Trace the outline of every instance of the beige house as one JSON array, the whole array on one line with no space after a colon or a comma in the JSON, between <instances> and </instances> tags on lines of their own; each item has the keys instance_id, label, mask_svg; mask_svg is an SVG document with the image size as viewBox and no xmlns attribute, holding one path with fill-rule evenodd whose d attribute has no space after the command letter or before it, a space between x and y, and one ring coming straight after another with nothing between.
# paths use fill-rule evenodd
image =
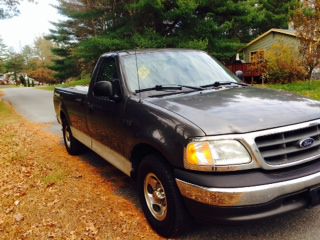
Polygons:
<instances>
[{"instance_id":1,"label":"beige house","mask_svg":"<svg viewBox=\"0 0 320 240\"><path fill-rule=\"evenodd\" d=\"M299 46L299 41L294 30L278 29L270 29L270 30L261 35L249 43L243 48L238 52L242 54L242 59L243 59L245 63L251 63L255 61L255 59L259 59L264 58L265 52L271 48L274 44L283 43L287 45L287 44L297 48L297 51Z\"/></svg>"}]
</instances>

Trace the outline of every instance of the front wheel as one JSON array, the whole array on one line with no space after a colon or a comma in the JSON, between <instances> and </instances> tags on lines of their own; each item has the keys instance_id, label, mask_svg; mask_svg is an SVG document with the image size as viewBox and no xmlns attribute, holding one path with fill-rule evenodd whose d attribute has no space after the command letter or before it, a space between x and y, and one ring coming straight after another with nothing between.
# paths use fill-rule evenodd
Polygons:
<instances>
[{"instance_id":1,"label":"front wheel","mask_svg":"<svg viewBox=\"0 0 320 240\"><path fill-rule=\"evenodd\" d=\"M78 155L82 153L84 149L84 147L78 140L74 138L72 134L71 129L68 123L64 122L62 127L63 135L64 142L66 149L70 155Z\"/></svg>"},{"instance_id":2,"label":"front wheel","mask_svg":"<svg viewBox=\"0 0 320 240\"><path fill-rule=\"evenodd\" d=\"M179 235L189 223L189 217L183 204L182 199L178 190L170 168L161 157L154 155L149 155L143 159L139 166L138 175L138 187L139 197L145 216L154 230L161 235L165 237L171 237Z\"/></svg>"}]
</instances>

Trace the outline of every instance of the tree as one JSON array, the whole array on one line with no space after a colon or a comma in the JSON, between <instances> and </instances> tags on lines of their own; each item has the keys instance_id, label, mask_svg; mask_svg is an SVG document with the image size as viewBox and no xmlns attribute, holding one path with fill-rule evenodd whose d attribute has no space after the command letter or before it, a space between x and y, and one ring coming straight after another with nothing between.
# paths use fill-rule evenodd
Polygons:
<instances>
[{"instance_id":1,"label":"tree","mask_svg":"<svg viewBox=\"0 0 320 240\"><path fill-rule=\"evenodd\" d=\"M100 54L104 52L124 49L169 47L192 48L205 50L225 63L231 60L239 48L260 34L272 27L286 27L288 22L289 10L296 0L286 0L282 1L270 0L173 0L139 0L135 1L91 0L59 0L58 9L62 15L66 16L66 20L55 24L55 27L48 38L53 40L58 45L54 51L58 57L52 67L63 78L78 73L72 70L68 75L63 74L71 64L75 70L89 72Z\"/></svg>"},{"instance_id":2,"label":"tree","mask_svg":"<svg viewBox=\"0 0 320 240\"><path fill-rule=\"evenodd\" d=\"M34 43L34 57L38 59L41 66L44 67L51 65L53 59L53 55L52 50L54 47L54 46L53 42L42 37L37 37Z\"/></svg>"},{"instance_id":3,"label":"tree","mask_svg":"<svg viewBox=\"0 0 320 240\"><path fill-rule=\"evenodd\" d=\"M2 60L6 58L8 54L8 49L7 47L3 42L2 38L0 36L0 59L2 59Z\"/></svg>"},{"instance_id":4,"label":"tree","mask_svg":"<svg viewBox=\"0 0 320 240\"><path fill-rule=\"evenodd\" d=\"M37 38L36 38L33 45L27 45L23 47L22 52L22 57L23 55L25 61L26 69L32 69L36 67L47 67L52 64L52 61L54 56L52 52L52 48L54 48L54 44L50 41L46 39L43 37L39 37Z\"/></svg>"},{"instance_id":5,"label":"tree","mask_svg":"<svg viewBox=\"0 0 320 240\"><path fill-rule=\"evenodd\" d=\"M18 13L18 9L17 6L19 5L19 1L15 0L0 0L0 19L7 18L17 14Z\"/></svg>"},{"instance_id":6,"label":"tree","mask_svg":"<svg viewBox=\"0 0 320 240\"><path fill-rule=\"evenodd\" d=\"M6 59L5 64L5 68L7 72L13 72L15 81L17 82L18 80L18 73L20 73L24 68L24 59L22 55L21 54L11 53L10 52L10 56Z\"/></svg>"},{"instance_id":7,"label":"tree","mask_svg":"<svg viewBox=\"0 0 320 240\"><path fill-rule=\"evenodd\" d=\"M298 37L300 41L300 52L303 57L303 63L307 69L307 78L311 80L312 73L315 68L320 64L320 13L320 0L305 0L301 3L300 3L293 16L293 21Z\"/></svg>"},{"instance_id":8,"label":"tree","mask_svg":"<svg viewBox=\"0 0 320 240\"><path fill-rule=\"evenodd\" d=\"M29 45L25 46L22 50L21 56L23 59L23 70L24 74L31 76L40 82L50 83L56 80L54 77L55 72L49 69L53 61L53 57L52 48L55 46L52 42L42 37L40 37L35 40L33 45L29 46Z\"/></svg>"},{"instance_id":9,"label":"tree","mask_svg":"<svg viewBox=\"0 0 320 240\"><path fill-rule=\"evenodd\" d=\"M56 80L54 77L55 72L49 68L52 64L54 59L54 55L52 52L52 48L54 48L54 43L42 37L38 37L35 41L33 45L27 45L23 47L21 53L16 53L7 49L0 39L0 72L4 71L13 73L16 82L20 82L25 84L24 76L28 75L32 75L37 81L42 82L51 83Z\"/></svg>"},{"instance_id":10,"label":"tree","mask_svg":"<svg viewBox=\"0 0 320 240\"><path fill-rule=\"evenodd\" d=\"M18 7L23 0L0 0L0 19L9 18L15 16L19 14L19 10ZM30 2L34 2L34 0L27 0Z\"/></svg>"},{"instance_id":11,"label":"tree","mask_svg":"<svg viewBox=\"0 0 320 240\"><path fill-rule=\"evenodd\" d=\"M23 47L21 55L23 56L24 60L24 69L26 73L27 73L36 69L41 66L41 62L39 59L36 54L36 51L34 46L27 45Z\"/></svg>"},{"instance_id":12,"label":"tree","mask_svg":"<svg viewBox=\"0 0 320 240\"><path fill-rule=\"evenodd\" d=\"M254 2L254 7L248 17L250 26L249 28L242 26L245 30L250 32L246 32L246 36L244 36L247 42L251 40L257 36L273 28L282 28L287 29L290 18L290 13L289 15L290 10L294 9L297 1L295 0L256 0L258 1L251 1ZM254 18L254 20L251 19Z\"/></svg>"},{"instance_id":13,"label":"tree","mask_svg":"<svg viewBox=\"0 0 320 240\"><path fill-rule=\"evenodd\" d=\"M70 21L64 21L66 22L54 23L56 29L51 29L50 32L52 33L45 38L52 40L56 45L52 48L52 52L55 57L52 62L51 66L49 68L55 72L55 78L61 82L71 77L79 76L80 72L78 62L78 60L72 55L72 51L75 47L76 43L75 36L71 33Z\"/></svg>"},{"instance_id":14,"label":"tree","mask_svg":"<svg viewBox=\"0 0 320 240\"><path fill-rule=\"evenodd\" d=\"M0 73L4 72L5 68L4 67L4 62L8 54L8 50L6 45L4 44L2 39L0 37Z\"/></svg>"}]
</instances>

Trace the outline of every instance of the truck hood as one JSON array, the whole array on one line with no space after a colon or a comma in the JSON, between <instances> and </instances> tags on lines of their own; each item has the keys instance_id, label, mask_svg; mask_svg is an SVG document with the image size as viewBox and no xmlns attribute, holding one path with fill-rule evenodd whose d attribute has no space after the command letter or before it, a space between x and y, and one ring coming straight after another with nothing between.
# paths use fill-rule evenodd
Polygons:
<instances>
[{"instance_id":1,"label":"truck hood","mask_svg":"<svg viewBox=\"0 0 320 240\"><path fill-rule=\"evenodd\" d=\"M233 134L250 132L278 127L314 120L320 118L320 102L308 99L288 93L279 91L247 87L245 88L234 88L215 90L182 94L156 98L148 98L147 101L181 116L198 126L207 135Z\"/></svg>"}]
</instances>

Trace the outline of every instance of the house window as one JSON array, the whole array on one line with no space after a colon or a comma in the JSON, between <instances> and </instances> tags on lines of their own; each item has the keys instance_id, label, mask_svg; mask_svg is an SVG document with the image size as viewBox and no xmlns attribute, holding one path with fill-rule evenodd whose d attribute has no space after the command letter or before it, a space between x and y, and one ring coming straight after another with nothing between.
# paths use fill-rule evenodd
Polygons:
<instances>
[{"instance_id":1,"label":"house window","mask_svg":"<svg viewBox=\"0 0 320 240\"><path fill-rule=\"evenodd\" d=\"M264 50L260 50L258 51L254 51L250 53L250 62L253 63L264 61L265 57L264 59L265 55L264 57L265 53Z\"/></svg>"}]
</instances>

